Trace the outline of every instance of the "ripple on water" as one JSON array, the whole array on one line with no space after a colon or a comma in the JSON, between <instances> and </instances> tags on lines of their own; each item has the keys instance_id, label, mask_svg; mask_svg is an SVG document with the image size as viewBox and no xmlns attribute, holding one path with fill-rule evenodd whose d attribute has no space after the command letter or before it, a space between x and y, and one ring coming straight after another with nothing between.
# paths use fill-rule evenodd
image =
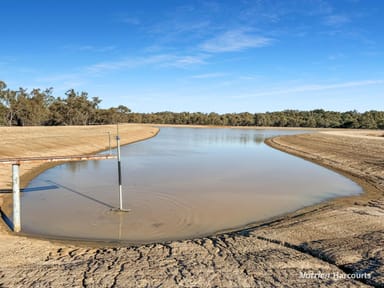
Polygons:
<instances>
[{"instance_id":1,"label":"ripple on water","mask_svg":"<svg viewBox=\"0 0 384 288\"><path fill-rule=\"evenodd\" d=\"M361 192L361 188L351 181L337 174L300 159L272 149L264 144L258 137L289 133L282 131L269 131L222 129L186 129L162 128L161 133L150 140L123 147L122 151L123 163L123 178L128 181L123 186L124 208L130 208L131 212L117 213L110 209L119 206L115 161L102 161L58 166L43 173L30 183L30 192L23 193L22 217L23 232L61 237L102 240L124 240L134 242L151 242L165 240L190 238L244 225L322 201L330 197L345 196Z\"/></svg>"}]
</instances>

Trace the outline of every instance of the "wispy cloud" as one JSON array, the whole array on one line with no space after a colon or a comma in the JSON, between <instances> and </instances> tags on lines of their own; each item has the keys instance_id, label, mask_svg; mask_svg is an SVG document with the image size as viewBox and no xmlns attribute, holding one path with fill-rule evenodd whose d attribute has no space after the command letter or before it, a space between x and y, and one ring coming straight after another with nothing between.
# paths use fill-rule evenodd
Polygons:
<instances>
[{"instance_id":1,"label":"wispy cloud","mask_svg":"<svg viewBox=\"0 0 384 288\"><path fill-rule=\"evenodd\" d=\"M138 25L142 22L138 19L140 18L134 17L123 17L121 20L121 22L132 25Z\"/></svg>"},{"instance_id":2,"label":"wispy cloud","mask_svg":"<svg viewBox=\"0 0 384 288\"><path fill-rule=\"evenodd\" d=\"M338 83L321 85L320 84L304 85L293 87L282 89L271 90L263 92L257 92L248 96L270 96L286 94L295 93L305 92L322 91L337 89L366 86L384 84L384 80L364 80L362 81L355 81Z\"/></svg>"},{"instance_id":3,"label":"wispy cloud","mask_svg":"<svg viewBox=\"0 0 384 288\"><path fill-rule=\"evenodd\" d=\"M341 26L350 22L351 20L347 15L335 14L331 15L330 15L325 18L324 22L327 26L331 26L335 27Z\"/></svg>"},{"instance_id":4,"label":"wispy cloud","mask_svg":"<svg viewBox=\"0 0 384 288\"><path fill-rule=\"evenodd\" d=\"M333 61L342 59L346 58L346 55L343 53L334 53L336 54L332 54L327 57L328 60Z\"/></svg>"},{"instance_id":5,"label":"wispy cloud","mask_svg":"<svg viewBox=\"0 0 384 288\"><path fill-rule=\"evenodd\" d=\"M169 62L168 63L164 63L165 66L170 66L179 67L181 68L193 65L201 65L206 63L205 59L209 56L203 55L198 55L196 56L179 56L171 57Z\"/></svg>"},{"instance_id":6,"label":"wispy cloud","mask_svg":"<svg viewBox=\"0 0 384 288\"><path fill-rule=\"evenodd\" d=\"M35 77L34 82L40 85L47 86L53 86L59 90L63 90L71 88L77 88L83 86L94 78L111 72L128 70L148 66L155 68L164 68L169 67L179 69L183 69L192 66L201 65L205 64L205 59L209 56L205 55L186 55L159 54L146 57L141 57L125 58L114 61L107 61L96 63L92 65L77 68L71 72L65 73L52 73L51 75Z\"/></svg>"},{"instance_id":7,"label":"wispy cloud","mask_svg":"<svg viewBox=\"0 0 384 288\"><path fill-rule=\"evenodd\" d=\"M112 51L116 49L116 46L111 45L109 46L104 46L100 47L89 45L79 46L79 50L84 51L102 52Z\"/></svg>"},{"instance_id":8,"label":"wispy cloud","mask_svg":"<svg viewBox=\"0 0 384 288\"><path fill-rule=\"evenodd\" d=\"M198 79L206 79L215 78L219 78L229 75L225 73L207 73L205 74L200 74L191 76L191 78Z\"/></svg>"},{"instance_id":9,"label":"wispy cloud","mask_svg":"<svg viewBox=\"0 0 384 288\"><path fill-rule=\"evenodd\" d=\"M111 71L126 69L130 69L138 67L148 66L163 67L170 67L185 68L189 66L198 65L202 65L206 63L205 60L208 56L203 54L199 55L186 55L160 54L144 57L126 58L115 61L109 61L97 63L85 68L90 73L101 73Z\"/></svg>"},{"instance_id":10,"label":"wispy cloud","mask_svg":"<svg viewBox=\"0 0 384 288\"><path fill-rule=\"evenodd\" d=\"M242 29L238 30L230 30L223 33L213 38L206 41L199 46L204 51L213 53L226 52L234 52L243 50L253 48L263 47L271 44L272 40L268 38L256 35L248 34Z\"/></svg>"},{"instance_id":11,"label":"wispy cloud","mask_svg":"<svg viewBox=\"0 0 384 288\"><path fill-rule=\"evenodd\" d=\"M70 51L81 52L95 52L100 53L112 51L116 49L116 46L111 45L105 46L84 45L67 45L62 48Z\"/></svg>"},{"instance_id":12,"label":"wispy cloud","mask_svg":"<svg viewBox=\"0 0 384 288\"><path fill-rule=\"evenodd\" d=\"M76 89L83 90L86 85L89 84L87 77L85 77L84 73L74 72L72 74L68 73L56 74L51 76L37 77L34 79L30 79L33 81L33 85L25 86L28 87L53 87L56 95L56 93L65 93L69 89Z\"/></svg>"}]
</instances>

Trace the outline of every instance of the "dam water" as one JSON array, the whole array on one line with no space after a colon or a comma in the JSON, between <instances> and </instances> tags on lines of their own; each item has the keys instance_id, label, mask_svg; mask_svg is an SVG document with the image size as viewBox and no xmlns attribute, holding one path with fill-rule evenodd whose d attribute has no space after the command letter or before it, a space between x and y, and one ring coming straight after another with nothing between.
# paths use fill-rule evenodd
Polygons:
<instances>
[{"instance_id":1,"label":"dam water","mask_svg":"<svg viewBox=\"0 0 384 288\"><path fill-rule=\"evenodd\" d=\"M25 190L22 196L22 228L25 233L43 235L58 238L66 238L109 241L122 240L134 243L145 243L168 240L191 238L210 234L220 231L244 226L250 223L273 217L332 198L357 194L362 192L362 188L350 180L334 172L304 160L271 148L264 144L265 138L277 135L296 134L300 132L289 130L218 129L180 128L161 128L160 133L154 138L122 147L123 206L132 210L126 213L114 212L113 208L118 207L119 203L116 160L77 162L62 164L46 171L33 180Z\"/></svg>"}]
</instances>

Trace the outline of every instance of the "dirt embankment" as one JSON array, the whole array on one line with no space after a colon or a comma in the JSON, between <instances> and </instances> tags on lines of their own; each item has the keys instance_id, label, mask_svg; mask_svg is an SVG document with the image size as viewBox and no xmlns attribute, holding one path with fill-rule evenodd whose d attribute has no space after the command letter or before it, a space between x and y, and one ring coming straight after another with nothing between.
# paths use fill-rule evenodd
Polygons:
<instances>
[{"instance_id":1,"label":"dirt embankment","mask_svg":"<svg viewBox=\"0 0 384 288\"><path fill-rule=\"evenodd\" d=\"M363 187L365 192L363 195L353 197L341 198L307 209L279 222L273 224L259 231L264 237L280 242L288 242L302 250L336 265L345 271L360 272L369 272L372 278L368 283L384 288L384 142L383 133L373 132L368 133L348 131L337 132L333 131L312 134L278 137L268 140L268 144L274 147L317 163L334 170L352 179Z\"/></svg>"},{"instance_id":2,"label":"dirt embankment","mask_svg":"<svg viewBox=\"0 0 384 288\"><path fill-rule=\"evenodd\" d=\"M0 127L0 159L11 158L55 156L60 156L81 155L93 153L109 149L110 143L112 147L116 147L116 141L117 125L104 125L102 126L82 126L26 127ZM119 132L122 145L138 141L152 137L158 132L158 128L140 125L119 124ZM47 168L51 164L31 163L26 163L20 166L22 185L27 184L29 180L33 178L42 171ZM11 164L0 164L0 190L11 189Z\"/></svg>"},{"instance_id":3,"label":"dirt embankment","mask_svg":"<svg viewBox=\"0 0 384 288\"><path fill-rule=\"evenodd\" d=\"M238 232L227 233L204 238L130 247L65 243L14 236L2 225L0 233L1 244L0 251L0 286L9 287L25 286L36 287L363 287L370 285L380 287L384 286L384 190L383 183L384 141L376 139L318 133L318 134L279 137L269 141L270 145L338 170L359 182L366 190L365 195L339 199L301 210L276 220L256 225Z\"/></svg>"}]
</instances>

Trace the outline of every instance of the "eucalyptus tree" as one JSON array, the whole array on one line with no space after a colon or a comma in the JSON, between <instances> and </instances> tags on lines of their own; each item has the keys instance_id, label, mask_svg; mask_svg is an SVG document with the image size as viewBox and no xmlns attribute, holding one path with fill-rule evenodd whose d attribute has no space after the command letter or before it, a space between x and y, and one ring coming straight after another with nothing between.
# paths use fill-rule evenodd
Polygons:
<instances>
[{"instance_id":1,"label":"eucalyptus tree","mask_svg":"<svg viewBox=\"0 0 384 288\"><path fill-rule=\"evenodd\" d=\"M13 125L16 119L17 107L17 92L9 89L7 89L7 85L2 81L0 81L0 102L2 106L3 114L3 121L6 125L11 126Z\"/></svg>"}]
</instances>

